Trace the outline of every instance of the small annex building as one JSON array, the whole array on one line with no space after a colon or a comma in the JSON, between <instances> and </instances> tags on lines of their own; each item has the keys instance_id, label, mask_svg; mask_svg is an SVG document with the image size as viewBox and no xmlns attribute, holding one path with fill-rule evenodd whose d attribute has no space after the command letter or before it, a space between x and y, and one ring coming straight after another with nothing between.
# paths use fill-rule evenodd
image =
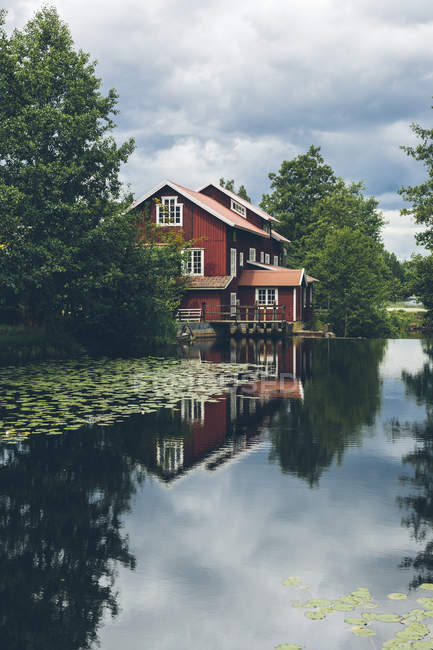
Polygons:
<instances>
[{"instance_id":1,"label":"small annex building","mask_svg":"<svg viewBox=\"0 0 433 650\"><path fill-rule=\"evenodd\" d=\"M151 218L159 228L181 228L185 239L197 242L189 250L184 272L188 277L188 288L182 300L181 310L202 310L208 320L223 320L241 309L243 320L254 319L253 306L257 309L278 306L288 322L309 321L312 316L314 279L307 275L303 269L287 269L286 264L288 239L277 232L278 220L230 191L213 183L204 186L195 191L168 180L164 180L135 201L128 210L147 208Z\"/></svg>"}]
</instances>

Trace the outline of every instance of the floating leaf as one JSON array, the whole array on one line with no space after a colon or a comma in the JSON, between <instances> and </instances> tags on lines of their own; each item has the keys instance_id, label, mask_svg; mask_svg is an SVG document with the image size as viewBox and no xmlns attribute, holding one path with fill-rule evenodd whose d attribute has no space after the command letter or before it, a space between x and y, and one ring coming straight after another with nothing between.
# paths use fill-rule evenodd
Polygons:
<instances>
[{"instance_id":1,"label":"floating leaf","mask_svg":"<svg viewBox=\"0 0 433 650\"><path fill-rule=\"evenodd\" d=\"M299 586L301 583L301 578L297 577L288 577L281 583L285 586Z\"/></svg>"},{"instance_id":2,"label":"floating leaf","mask_svg":"<svg viewBox=\"0 0 433 650\"><path fill-rule=\"evenodd\" d=\"M276 650L301 650L306 647L296 644L281 644L277 646L276 645Z\"/></svg>"},{"instance_id":3,"label":"floating leaf","mask_svg":"<svg viewBox=\"0 0 433 650\"><path fill-rule=\"evenodd\" d=\"M368 637L375 636L376 632L375 631L365 627L357 626L352 628L352 632L355 636L362 637Z\"/></svg>"},{"instance_id":4,"label":"floating leaf","mask_svg":"<svg viewBox=\"0 0 433 650\"><path fill-rule=\"evenodd\" d=\"M320 599L311 599L306 602L306 606L315 608L320 607L328 607L332 604L330 600Z\"/></svg>"},{"instance_id":5,"label":"floating leaf","mask_svg":"<svg viewBox=\"0 0 433 650\"><path fill-rule=\"evenodd\" d=\"M407 595L402 593L396 592L394 593L389 593L387 597L392 600L400 600L407 599Z\"/></svg>"},{"instance_id":6,"label":"floating leaf","mask_svg":"<svg viewBox=\"0 0 433 650\"><path fill-rule=\"evenodd\" d=\"M400 622L401 618L401 616L397 614L389 614L383 613L385 614L374 614L374 620L381 622L387 622L391 623Z\"/></svg>"},{"instance_id":7,"label":"floating leaf","mask_svg":"<svg viewBox=\"0 0 433 650\"><path fill-rule=\"evenodd\" d=\"M432 591L433 591L433 583L424 583L420 585L420 588L425 590Z\"/></svg>"},{"instance_id":8,"label":"floating leaf","mask_svg":"<svg viewBox=\"0 0 433 650\"><path fill-rule=\"evenodd\" d=\"M344 622L348 624L358 626L367 625L367 621L361 618L355 617L344 618Z\"/></svg>"},{"instance_id":9,"label":"floating leaf","mask_svg":"<svg viewBox=\"0 0 433 650\"><path fill-rule=\"evenodd\" d=\"M326 617L325 616L320 610L316 611L308 611L304 612L304 615L308 618L312 619L313 620L322 620Z\"/></svg>"},{"instance_id":10,"label":"floating leaf","mask_svg":"<svg viewBox=\"0 0 433 650\"><path fill-rule=\"evenodd\" d=\"M433 598L429 597L420 597L422 598L418 598L417 601L418 602L422 604L426 607L430 609L432 609L433 607Z\"/></svg>"}]
</instances>

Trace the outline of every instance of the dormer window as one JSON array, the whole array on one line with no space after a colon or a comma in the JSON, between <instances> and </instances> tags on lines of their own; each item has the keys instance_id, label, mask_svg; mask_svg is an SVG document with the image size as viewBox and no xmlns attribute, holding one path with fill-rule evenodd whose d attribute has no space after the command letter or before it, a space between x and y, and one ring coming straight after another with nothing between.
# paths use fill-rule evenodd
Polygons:
<instances>
[{"instance_id":1,"label":"dormer window","mask_svg":"<svg viewBox=\"0 0 433 650\"><path fill-rule=\"evenodd\" d=\"M231 210L243 217L246 218L247 214L246 213L246 209L243 205L236 201L232 199L231 200Z\"/></svg>"},{"instance_id":2,"label":"dormer window","mask_svg":"<svg viewBox=\"0 0 433 650\"><path fill-rule=\"evenodd\" d=\"M270 234L271 230L270 225L269 223L264 223L263 228L264 231L268 234Z\"/></svg>"},{"instance_id":3,"label":"dormer window","mask_svg":"<svg viewBox=\"0 0 433 650\"><path fill-rule=\"evenodd\" d=\"M158 225L182 226L183 218L183 204L178 203L178 196L165 196L161 198L161 203L158 203L156 210L156 221Z\"/></svg>"}]
</instances>

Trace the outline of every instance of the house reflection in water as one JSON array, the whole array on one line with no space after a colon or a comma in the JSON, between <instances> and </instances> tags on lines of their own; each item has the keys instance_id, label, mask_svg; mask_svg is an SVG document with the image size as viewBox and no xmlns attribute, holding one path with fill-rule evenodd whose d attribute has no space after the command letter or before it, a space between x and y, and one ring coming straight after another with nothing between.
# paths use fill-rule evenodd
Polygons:
<instances>
[{"instance_id":1,"label":"house reflection in water","mask_svg":"<svg viewBox=\"0 0 433 650\"><path fill-rule=\"evenodd\" d=\"M292 400L303 400L303 384L310 377L311 359L311 346L309 341L288 342L265 340L232 340L229 345L219 346L214 343L198 345L185 349L185 354L190 358L211 362L249 363L259 367L261 380L235 385L226 392L216 396L210 401L191 398L182 399L176 417L181 435L158 435L155 441L155 457L150 469L166 482L170 482L194 467L201 466L209 470L215 470L250 450L264 439L266 430L276 413L282 408L290 410Z\"/></svg>"}]
</instances>

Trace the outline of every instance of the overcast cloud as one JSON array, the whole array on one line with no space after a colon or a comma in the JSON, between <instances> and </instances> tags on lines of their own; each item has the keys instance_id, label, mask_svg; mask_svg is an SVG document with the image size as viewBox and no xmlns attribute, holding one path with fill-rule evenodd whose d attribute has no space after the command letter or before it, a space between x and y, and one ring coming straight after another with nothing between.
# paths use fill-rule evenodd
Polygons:
<instances>
[{"instance_id":1,"label":"overcast cloud","mask_svg":"<svg viewBox=\"0 0 433 650\"><path fill-rule=\"evenodd\" d=\"M283 159L288 159L306 150L310 144L321 145L323 155L338 174L348 180L365 180L367 193L376 195L390 223L385 232L386 245L403 258L415 249L413 224L397 215L402 203L396 192L400 186L422 181L424 170L400 151L400 145L414 142L409 126L412 121L431 126L431 105L433 70L433 7L430 0L325 0L237 0L179 1L171 0L126 0L122 3L105 0L59 0L55 3L62 18L69 24L76 44L99 61L98 71L106 87L116 87L120 94L117 138L134 135L138 147L123 171L123 177L138 196L166 177L192 187L226 176L244 184L256 203L269 187L267 173L278 170ZM4 0L10 27L21 27L42 4L34 0L18 1Z\"/></svg>"}]
</instances>

